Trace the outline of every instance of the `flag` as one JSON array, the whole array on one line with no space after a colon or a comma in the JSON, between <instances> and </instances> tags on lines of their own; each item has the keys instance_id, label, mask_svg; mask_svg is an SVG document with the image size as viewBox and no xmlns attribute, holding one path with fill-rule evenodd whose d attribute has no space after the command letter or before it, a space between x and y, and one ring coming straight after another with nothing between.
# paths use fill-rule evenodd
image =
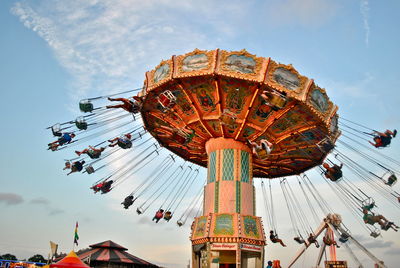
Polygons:
<instances>
[{"instance_id":1,"label":"flag","mask_svg":"<svg viewBox=\"0 0 400 268\"><path fill-rule=\"evenodd\" d=\"M54 243L55 242L50 241L51 257L52 258L57 254L58 244Z\"/></svg>"},{"instance_id":2,"label":"flag","mask_svg":"<svg viewBox=\"0 0 400 268\"><path fill-rule=\"evenodd\" d=\"M78 245L79 236L78 235L78 222L76 222L75 230L74 239L74 244Z\"/></svg>"}]
</instances>

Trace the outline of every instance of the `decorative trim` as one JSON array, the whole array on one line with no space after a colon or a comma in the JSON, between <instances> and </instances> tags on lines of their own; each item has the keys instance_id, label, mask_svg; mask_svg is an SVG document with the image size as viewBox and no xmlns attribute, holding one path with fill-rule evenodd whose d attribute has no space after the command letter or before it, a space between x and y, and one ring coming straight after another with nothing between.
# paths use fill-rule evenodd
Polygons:
<instances>
[{"instance_id":1,"label":"decorative trim","mask_svg":"<svg viewBox=\"0 0 400 268\"><path fill-rule=\"evenodd\" d=\"M214 195L214 212L217 213L219 212L219 181L217 181L215 182Z\"/></svg>"}]
</instances>

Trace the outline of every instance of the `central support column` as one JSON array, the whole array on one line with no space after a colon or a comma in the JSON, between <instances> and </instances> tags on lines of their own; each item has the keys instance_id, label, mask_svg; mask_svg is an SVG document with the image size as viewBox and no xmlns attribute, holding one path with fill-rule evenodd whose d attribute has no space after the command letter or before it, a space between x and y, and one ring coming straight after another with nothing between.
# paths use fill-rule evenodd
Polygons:
<instances>
[{"instance_id":1,"label":"central support column","mask_svg":"<svg viewBox=\"0 0 400 268\"><path fill-rule=\"evenodd\" d=\"M252 175L252 156L251 149L241 142L236 141L232 139L218 138L209 140L206 144L206 149L208 156L208 163L207 184L205 188L203 216L211 213L239 213L247 215L255 215L254 190Z\"/></svg>"},{"instance_id":2,"label":"central support column","mask_svg":"<svg viewBox=\"0 0 400 268\"><path fill-rule=\"evenodd\" d=\"M208 162L207 183L204 189L203 216L197 217L192 226L192 266L196 268L233 268L262 268L264 252L265 236L262 225L261 218L255 216L255 189L253 185L252 162L252 150L242 142L221 137L208 140L205 146L208 156Z\"/></svg>"}]
</instances>

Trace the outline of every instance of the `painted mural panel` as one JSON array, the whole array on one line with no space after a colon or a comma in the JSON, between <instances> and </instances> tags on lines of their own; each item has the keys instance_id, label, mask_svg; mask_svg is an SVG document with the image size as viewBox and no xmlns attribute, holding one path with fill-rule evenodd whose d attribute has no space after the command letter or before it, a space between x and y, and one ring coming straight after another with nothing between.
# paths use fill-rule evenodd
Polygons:
<instances>
[{"instance_id":1,"label":"painted mural panel","mask_svg":"<svg viewBox=\"0 0 400 268\"><path fill-rule=\"evenodd\" d=\"M238 55L235 54L228 56L225 62L227 69L241 73L247 74L256 72L255 71L256 63L254 59L250 57L243 55Z\"/></svg>"},{"instance_id":2,"label":"painted mural panel","mask_svg":"<svg viewBox=\"0 0 400 268\"><path fill-rule=\"evenodd\" d=\"M294 73L287 69L281 67L277 67L279 68L276 68L273 74L274 80L279 84L290 90L295 90L299 88L300 86L300 80L298 76Z\"/></svg>"},{"instance_id":3,"label":"painted mural panel","mask_svg":"<svg viewBox=\"0 0 400 268\"><path fill-rule=\"evenodd\" d=\"M178 106L183 114L189 117L195 114L195 112L191 104L187 98L185 94L185 93L178 89L176 89L171 91L172 93L176 98L176 106Z\"/></svg>"},{"instance_id":4,"label":"painted mural panel","mask_svg":"<svg viewBox=\"0 0 400 268\"><path fill-rule=\"evenodd\" d=\"M221 124L220 120L206 120L208 121L204 121L204 124L208 126L208 130L209 129L213 132L214 136L222 136L221 129Z\"/></svg>"},{"instance_id":5,"label":"painted mural panel","mask_svg":"<svg viewBox=\"0 0 400 268\"><path fill-rule=\"evenodd\" d=\"M272 109L265 101L261 96L257 96L253 104L253 106L249 116L248 121L252 123L261 127L263 126L265 121L273 114L273 110Z\"/></svg>"},{"instance_id":6,"label":"painted mural panel","mask_svg":"<svg viewBox=\"0 0 400 268\"><path fill-rule=\"evenodd\" d=\"M202 216L200 217L199 217L196 224L196 228L194 234L194 238L204 237L206 234L207 216Z\"/></svg>"},{"instance_id":7,"label":"painted mural panel","mask_svg":"<svg viewBox=\"0 0 400 268\"><path fill-rule=\"evenodd\" d=\"M260 236L260 233L258 229L257 222L257 218L252 216L243 216L242 221L243 219L243 225L244 235L247 237L258 238L259 240Z\"/></svg>"},{"instance_id":8,"label":"painted mural panel","mask_svg":"<svg viewBox=\"0 0 400 268\"><path fill-rule=\"evenodd\" d=\"M327 95L318 88L314 88L316 89L313 89L310 95L310 101L314 108L315 108L322 113L325 113L328 109L329 105Z\"/></svg>"},{"instance_id":9,"label":"painted mural panel","mask_svg":"<svg viewBox=\"0 0 400 268\"><path fill-rule=\"evenodd\" d=\"M156 69L154 73L153 80L154 83L157 83L169 76L171 70L169 64L165 64L167 63L163 64Z\"/></svg>"},{"instance_id":10,"label":"painted mural panel","mask_svg":"<svg viewBox=\"0 0 400 268\"><path fill-rule=\"evenodd\" d=\"M336 133L338 130L338 118L339 118L337 114L335 114L332 118L330 124L330 129L331 133Z\"/></svg>"},{"instance_id":11,"label":"painted mural panel","mask_svg":"<svg viewBox=\"0 0 400 268\"><path fill-rule=\"evenodd\" d=\"M302 133L291 136L280 142L280 145L284 147L297 146L302 145L315 144L320 140L321 140L323 136L323 132L318 132L314 130L309 130L302 132Z\"/></svg>"},{"instance_id":12,"label":"painted mural panel","mask_svg":"<svg viewBox=\"0 0 400 268\"><path fill-rule=\"evenodd\" d=\"M284 132L287 132L295 128L297 128L308 125L312 125L313 124L312 120L315 119L309 114L301 107L297 106L297 107L290 110L283 116L273 124L270 128L272 133L276 134L280 134Z\"/></svg>"},{"instance_id":13,"label":"painted mural panel","mask_svg":"<svg viewBox=\"0 0 400 268\"><path fill-rule=\"evenodd\" d=\"M182 71L186 72L197 71L204 69L207 69L209 66L209 60L206 54L204 53L200 53L202 54L197 54L188 56L183 59L182 64Z\"/></svg>"},{"instance_id":14,"label":"painted mural panel","mask_svg":"<svg viewBox=\"0 0 400 268\"><path fill-rule=\"evenodd\" d=\"M220 214L215 216L215 224L214 229L213 231L214 235L223 235L230 236L234 235L233 216L232 214Z\"/></svg>"}]
</instances>

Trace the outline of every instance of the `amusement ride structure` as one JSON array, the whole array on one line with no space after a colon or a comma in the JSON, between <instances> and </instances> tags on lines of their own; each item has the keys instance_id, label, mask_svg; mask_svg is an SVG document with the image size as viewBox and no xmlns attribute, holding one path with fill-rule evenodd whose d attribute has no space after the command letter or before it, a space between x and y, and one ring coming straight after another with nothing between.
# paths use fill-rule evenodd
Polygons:
<instances>
[{"instance_id":1,"label":"amusement ride structure","mask_svg":"<svg viewBox=\"0 0 400 268\"><path fill-rule=\"evenodd\" d=\"M199 170L196 166L207 168L207 176L202 196L200 189L177 223L179 227L187 221L189 211L201 203L200 214L192 221L192 267L263 267L266 237L261 218L256 215L254 178L261 178L270 235L273 244L279 242L276 232L275 212L271 189L271 179L279 180L297 236L293 239L304 246L294 261L311 245L316 241L319 234L325 233L317 265L319 265L326 246L330 247L331 260L336 261L336 244L334 233L343 244L350 239L364 250L380 266L385 267L376 257L353 238L340 217L324 201L305 172L316 167L336 193L348 201L351 210L357 217L380 216L370 211L375 207L375 202L369 195L346 178L341 171L343 165L351 170L398 208L398 193L391 188L397 180L395 168L354 147L354 143L361 143L350 135L360 138L365 134L383 138L385 134L390 139L396 136L396 131L381 133L369 129L359 130L362 125L347 120L341 125L351 142L340 139L338 108L329 99L325 90L319 87L313 80L301 75L290 65L280 64L269 58L257 57L244 50L230 52L218 49L210 51L198 50L163 61L153 70L146 73L144 85L133 98L116 98L112 95L84 100L80 103L81 111L89 113L75 120L52 126L53 135L60 137L57 141L49 144L49 149L55 151L106 135L115 134L108 140L99 140L97 144L82 151L77 151L78 157L67 162L65 168L75 172L80 171L91 174L116 161L126 158L130 148L146 148L139 152L123 167L109 173L92 185L94 192L107 193L158 157L159 151L165 148L175 154L168 156L151 169L151 174L128 195L122 203L126 209L140 198L145 200L135 211L141 215L164 194L169 192L153 219L157 222L162 219L170 220L195 181L204 181L198 177ZM347 155L337 150L336 142L357 153L383 171L383 175L367 170ZM381 233L373 224L380 224L382 230L397 229L396 224L381 218L369 223L368 230L375 238ZM310 208L314 218L324 219L320 227L315 230L308 228L304 210ZM291 180L298 181L307 203L302 206L289 184ZM113 103L102 107L94 107L94 102L107 99ZM183 165L173 168L177 161L175 155L185 160ZM106 130L84 136L88 131L101 127ZM269 179L269 197L264 184L264 179ZM387 162L400 166L396 160L386 157ZM318 206L321 211L318 216L313 206ZM107 159L107 163L100 166L99 161ZM146 200L142 195L146 193L152 192ZM152 143L148 133L158 142ZM167 185L175 185L169 190Z\"/></svg>"}]
</instances>

